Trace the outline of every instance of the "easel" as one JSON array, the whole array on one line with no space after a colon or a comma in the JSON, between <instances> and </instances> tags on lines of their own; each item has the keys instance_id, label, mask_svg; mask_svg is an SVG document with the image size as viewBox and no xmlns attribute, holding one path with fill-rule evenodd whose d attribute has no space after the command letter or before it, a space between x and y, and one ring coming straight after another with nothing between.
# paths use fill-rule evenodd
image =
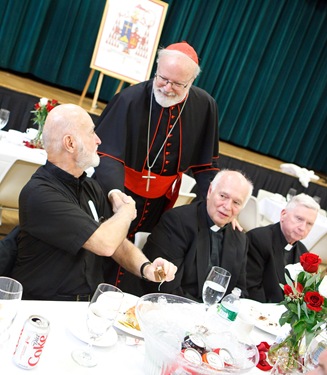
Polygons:
<instances>
[{"instance_id":1,"label":"easel","mask_svg":"<svg viewBox=\"0 0 327 375\"><path fill-rule=\"evenodd\" d=\"M101 87L103 80L104 74L101 70L100 72L94 95L90 112L94 111L97 107L97 103ZM79 105L80 106L82 106L83 101L86 95L88 89L90 85L95 72L95 69L91 69L91 71L88 78L80 98ZM120 92L125 81L121 80L119 84L115 93L116 94Z\"/></svg>"}]
</instances>

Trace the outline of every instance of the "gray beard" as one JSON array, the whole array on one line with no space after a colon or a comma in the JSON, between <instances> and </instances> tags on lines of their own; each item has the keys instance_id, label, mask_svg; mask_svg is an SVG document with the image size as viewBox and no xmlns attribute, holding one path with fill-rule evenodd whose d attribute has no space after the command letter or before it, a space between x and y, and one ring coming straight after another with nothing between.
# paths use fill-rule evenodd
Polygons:
<instances>
[{"instance_id":1,"label":"gray beard","mask_svg":"<svg viewBox=\"0 0 327 375\"><path fill-rule=\"evenodd\" d=\"M164 95L156 89L154 89L154 94L156 102L161 106L165 108L167 108L173 106L182 101L181 97L180 96L168 97Z\"/></svg>"}]
</instances>

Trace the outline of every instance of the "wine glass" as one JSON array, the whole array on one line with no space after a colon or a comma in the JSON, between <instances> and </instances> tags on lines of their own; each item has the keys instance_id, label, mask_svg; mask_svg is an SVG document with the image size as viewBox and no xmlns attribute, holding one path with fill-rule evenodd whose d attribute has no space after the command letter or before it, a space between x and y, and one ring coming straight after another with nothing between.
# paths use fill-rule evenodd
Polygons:
<instances>
[{"instance_id":1,"label":"wine glass","mask_svg":"<svg viewBox=\"0 0 327 375\"><path fill-rule=\"evenodd\" d=\"M316 202L317 203L320 205L321 199L321 197L317 196L313 196L313 198Z\"/></svg>"},{"instance_id":2,"label":"wine glass","mask_svg":"<svg viewBox=\"0 0 327 375\"><path fill-rule=\"evenodd\" d=\"M204 301L206 311L212 306L218 303L223 297L229 284L231 276L230 272L222 268L217 266L213 266L210 271L203 286L202 295L203 303Z\"/></svg>"},{"instance_id":3,"label":"wine glass","mask_svg":"<svg viewBox=\"0 0 327 375\"><path fill-rule=\"evenodd\" d=\"M1 107L0 112L0 130L4 128L8 122L10 114L10 111L5 109L2 109Z\"/></svg>"},{"instance_id":4,"label":"wine glass","mask_svg":"<svg viewBox=\"0 0 327 375\"><path fill-rule=\"evenodd\" d=\"M101 283L98 286L89 304L88 308L86 321L90 340L86 349L77 349L72 352L72 357L79 365L86 367L93 367L97 365L97 361L92 352L94 342L99 339L112 327L120 308L124 295L120 289L110 284Z\"/></svg>"},{"instance_id":5,"label":"wine glass","mask_svg":"<svg viewBox=\"0 0 327 375\"><path fill-rule=\"evenodd\" d=\"M18 309L18 307L22 297L23 288L21 284L17 281L11 278L2 276L4 277L0 277L0 343L3 343L9 339L10 335L9 330L16 316Z\"/></svg>"},{"instance_id":6,"label":"wine glass","mask_svg":"<svg viewBox=\"0 0 327 375\"><path fill-rule=\"evenodd\" d=\"M287 195L286 196L286 201L288 202L295 196L297 192L296 189L292 188L291 187L288 191Z\"/></svg>"}]
</instances>

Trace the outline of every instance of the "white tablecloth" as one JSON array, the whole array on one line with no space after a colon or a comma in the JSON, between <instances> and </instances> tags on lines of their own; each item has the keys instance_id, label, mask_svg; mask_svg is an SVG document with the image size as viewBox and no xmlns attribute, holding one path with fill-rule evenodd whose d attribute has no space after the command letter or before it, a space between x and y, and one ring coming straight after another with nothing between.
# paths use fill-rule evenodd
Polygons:
<instances>
[{"instance_id":1,"label":"white tablecloth","mask_svg":"<svg viewBox=\"0 0 327 375\"><path fill-rule=\"evenodd\" d=\"M45 150L41 149L33 149L25 146L23 142L24 139L28 140L24 135L24 133L18 132L14 132L18 135L15 141L13 141L14 137L9 139L8 132L0 131L0 161L5 156L6 158L11 157L15 160L18 159L39 164L41 165L45 164L47 156Z\"/></svg>"},{"instance_id":2,"label":"white tablecloth","mask_svg":"<svg viewBox=\"0 0 327 375\"><path fill-rule=\"evenodd\" d=\"M12 358L19 334L25 320L31 315L35 314L43 316L50 321L50 332L39 363L30 373L37 374L75 375L90 374L123 374L144 375L143 361L146 360L144 341L141 339L141 344L133 345L129 345L125 337L132 337L119 330L119 339L116 345L112 347L95 347L94 350L98 360L98 366L89 369L82 367L75 363L71 356L72 350L85 347L85 343L81 341L72 334L69 328L71 325L72 318L79 319L85 315L88 303L84 302L22 301L20 310L11 329L11 336L9 341L0 347L0 365L1 373L8 375L12 375L27 374L27 370L17 367ZM255 327L251 334L252 339L258 344L262 341L266 341L271 344L274 342L274 336L258 329ZM248 374L261 375L265 373L255 367Z\"/></svg>"},{"instance_id":3,"label":"white tablecloth","mask_svg":"<svg viewBox=\"0 0 327 375\"><path fill-rule=\"evenodd\" d=\"M280 214L282 210L286 205L286 201L283 202L279 200L275 199L268 198L264 198L259 201L259 210L260 214L264 216L269 222L275 223L280 220ZM314 225L306 238L300 241L306 246L309 251L313 246L327 231L327 217L322 215L319 212L316 221Z\"/></svg>"},{"instance_id":4,"label":"white tablecloth","mask_svg":"<svg viewBox=\"0 0 327 375\"><path fill-rule=\"evenodd\" d=\"M71 357L71 353L74 349L86 347L87 344L78 339L70 332L69 327L74 318L79 319L85 315L88 303L86 302L60 302L38 301L22 301L20 311L11 329L11 339L0 349L1 357L1 373L8 375L15 374L27 374L26 370L17 367L12 358L16 343L21 329L26 319L31 315L35 314L43 316L50 321L50 332L39 363L32 371L33 374L79 375L88 373L99 374L128 374L143 375L144 343L138 345L130 346L125 344L126 335L120 335L117 344L111 347L95 347L94 350L98 360L98 365L90 369L84 368L74 362Z\"/></svg>"}]
</instances>

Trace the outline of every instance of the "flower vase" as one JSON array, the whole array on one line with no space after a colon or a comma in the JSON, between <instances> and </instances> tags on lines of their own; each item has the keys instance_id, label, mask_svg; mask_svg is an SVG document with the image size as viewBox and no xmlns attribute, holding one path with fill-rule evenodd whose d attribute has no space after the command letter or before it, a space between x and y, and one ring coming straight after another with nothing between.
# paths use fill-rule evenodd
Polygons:
<instances>
[{"instance_id":1,"label":"flower vase","mask_svg":"<svg viewBox=\"0 0 327 375\"><path fill-rule=\"evenodd\" d=\"M274 365L270 372L271 375L291 375L306 374L308 371L306 367L302 363L298 361L292 360L292 364L282 358L279 358Z\"/></svg>"},{"instance_id":2,"label":"flower vase","mask_svg":"<svg viewBox=\"0 0 327 375\"><path fill-rule=\"evenodd\" d=\"M38 123L38 129L37 133L35 137L31 142L35 148L43 148L42 137L43 128L44 124L42 123Z\"/></svg>"},{"instance_id":3,"label":"flower vase","mask_svg":"<svg viewBox=\"0 0 327 375\"><path fill-rule=\"evenodd\" d=\"M299 338L291 331L281 342L273 344L270 348L268 352L268 359L270 364L278 369L278 374L290 374L294 371L296 373L301 373L299 367L304 368L304 356L306 352L306 338L304 334Z\"/></svg>"}]
</instances>

